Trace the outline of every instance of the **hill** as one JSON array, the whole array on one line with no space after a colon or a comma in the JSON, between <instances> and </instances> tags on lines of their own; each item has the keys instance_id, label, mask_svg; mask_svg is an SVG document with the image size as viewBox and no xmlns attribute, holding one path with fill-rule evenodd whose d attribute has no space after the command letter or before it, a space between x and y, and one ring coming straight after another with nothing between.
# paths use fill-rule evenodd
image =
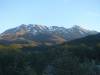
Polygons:
<instances>
[{"instance_id":1,"label":"hill","mask_svg":"<svg viewBox=\"0 0 100 75\"><path fill-rule=\"evenodd\" d=\"M97 35L93 35L89 36L79 39L74 40L63 44L52 46L47 46L43 45L34 47L31 46L23 47L20 48L15 45L0 45L0 75L100 75L100 38L100 34L95 34Z\"/></svg>"},{"instance_id":2,"label":"hill","mask_svg":"<svg viewBox=\"0 0 100 75\"><path fill-rule=\"evenodd\" d=\"M46 45L52 45L59 44L69 41L80 38L90 35L93 35L99 33L95 31L92 31L88 30L76 25L71 28L67 28L69 29L63 27L53 26L49 27L40 25L34 25L32 24L26 25L23 24L18 27L10 29L7 30L0 35L0 43L4 42L2 43L4 44L6 40L7 44L9 41L9 45L10 43L13 44L11 43L16 44L25 45L29 45L29 44L34 46L43 44Z\"/></svg>"}]
</instances>

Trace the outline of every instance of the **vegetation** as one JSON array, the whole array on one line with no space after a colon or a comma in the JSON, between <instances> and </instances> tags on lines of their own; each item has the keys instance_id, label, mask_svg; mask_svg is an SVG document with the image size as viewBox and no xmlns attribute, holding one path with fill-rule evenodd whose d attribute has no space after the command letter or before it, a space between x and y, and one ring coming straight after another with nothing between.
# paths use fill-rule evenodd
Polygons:
<instances>
[{"instance_id":1,"label":"vegetation","mask_svg":"<svg viewBox=\"0 0 100 75\"><path fill-rule=\"evenodd\" d=\"M65 43L61 45L51 46L45 46L31 47L33 46L27 47L22 47L22 48L15 45L9 45L11 46L5 45L0 45L0 75L100 75L100 41L94 40L96 41L92 41L92 43L84 41L82 41L83 39L80 42L80 40L69 42L71 43ZM93 43L94 42L96 43Z\"/></svg>"}]
</instances>

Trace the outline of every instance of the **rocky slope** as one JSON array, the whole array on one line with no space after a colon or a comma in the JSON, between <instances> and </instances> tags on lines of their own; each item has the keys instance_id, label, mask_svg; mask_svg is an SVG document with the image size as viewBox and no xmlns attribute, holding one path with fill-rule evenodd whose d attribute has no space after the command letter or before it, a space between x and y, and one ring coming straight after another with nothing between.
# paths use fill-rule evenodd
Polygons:
<instances>
[{"instance_id":1,"label":"rocky slope","mask_svg":"<svg viewBox=\"0 0 100 75\"><path fill-rule=\"evenodd\" d=\"M84 37L89 35L93 35L99 33L95 31L92 31L82 28L81 27L76 25L71 28L67 28L55 26L49 26L51 27L39 25L30 24L28 25L23 24L18 27L10 29L7 30L0 35L0 39L3 40L7 41L8 43L8 41L12 43L23 44L27 44L25 43L38 45L41 44L51 45L54 44L58 44L68 41Z\"/></svg>"}]
</instances>

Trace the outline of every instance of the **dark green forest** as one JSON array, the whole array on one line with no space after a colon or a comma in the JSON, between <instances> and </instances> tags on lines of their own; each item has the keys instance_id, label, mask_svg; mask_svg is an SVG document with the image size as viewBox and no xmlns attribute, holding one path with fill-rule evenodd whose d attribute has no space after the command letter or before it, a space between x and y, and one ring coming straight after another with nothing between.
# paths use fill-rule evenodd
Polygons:
<instances>
[{"instance_id":1,"label":"dark green forest","mask_svg":"<svg viewBox=\"0 0 100 75\"><path fill-rule=\"evenodd\" d=\"M33 46L22 47L20 48L15 45L0 45L0 75L100 75L100 40L99 36L95 35L96 36L90 36L85 38L79 39L66 43L64 43L60 45L50 46L42 46L32 47Z\"/></svg>"}]
</instances>

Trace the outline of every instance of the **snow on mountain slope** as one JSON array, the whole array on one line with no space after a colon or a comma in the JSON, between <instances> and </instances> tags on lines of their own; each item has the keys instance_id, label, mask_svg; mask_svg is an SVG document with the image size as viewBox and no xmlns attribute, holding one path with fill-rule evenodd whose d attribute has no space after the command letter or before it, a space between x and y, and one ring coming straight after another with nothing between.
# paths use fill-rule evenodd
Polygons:
<instances>
[{"instance_id":1,"label":"snow on mountain slope","mask_svg":"<svg viewBox=\"0 0 100 75\"><path fill-rule=\"evenodd\" d=\"M31 24L27 25L23 24L18 27L10 29L7 30L0 35L0 38L4 40L9 40L13 41L18 40L22 40L26 41L25 40L29 41L33 41L41 43L48 43L53 44L51 43L55 44L60 43L67 41L73 40L79 38L85 37L85 36L97 34L99 32L93 31L88 30L76 25L71 28L67 28L55 26L49 26L51 27L41 25Z\"/></svg>"}]
</instances>

